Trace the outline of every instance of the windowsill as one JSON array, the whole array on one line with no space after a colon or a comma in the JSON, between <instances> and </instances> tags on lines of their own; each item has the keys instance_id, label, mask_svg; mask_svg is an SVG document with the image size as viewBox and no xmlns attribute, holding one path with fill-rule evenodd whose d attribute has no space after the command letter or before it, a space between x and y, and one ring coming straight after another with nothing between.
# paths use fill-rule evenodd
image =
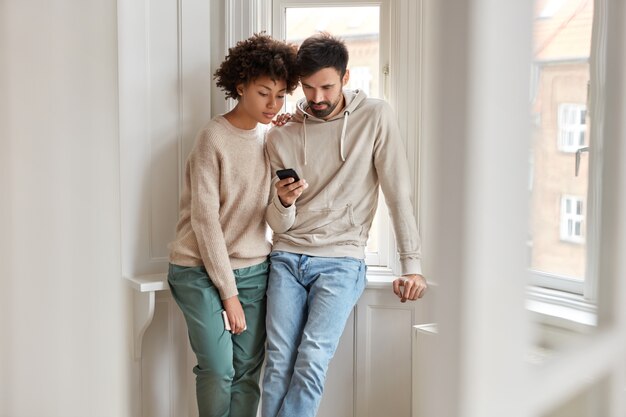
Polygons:
<instances>
[{"instance_id":1,"label":"windowsill","mask_svg":"<svg viewBox=\"0 0 626 417\"><path fill-rule=\"evenodd\" d=\"M580 295L573 294L539 287L529 287L527 298L526 307L532 314L539 323L577 332L578 333L586 333L597 325L597 317L596 306Z\"/></svg>"},{"instance_id":2,"label":"windowsill","mask_svg":"<svg viewBox=\"0 0 626 417\"><path fill-rule=\"evenodd\" d=\"M384 267L378 267L372 266L368 268L366 277L367 281L366 288L374 289L379 288L387 288L391 287L392 283L397 277L390 268Z\"/></svg>"},{"instance_id":3,"label":"windowsill","mask_svg":"<svg viewBox=\"0 0 626 417\"><path fill-rule=\"evenodd\" d=\"M168 291L169 287L166 273L162 273L158 274L144 275L133 277L125 277L130 287L139 292L145 292ZM397 277L390 268L382 267L368 267L366 288L389 288L393 281Z\"/></svg>"},{"instance_id":4,"label":"windowsill","mask_svg":"<svg viewBox=\"0 0 626 417\"><path fill-rule=\"evenodd\" d=\"M131 277L124 277L127 283L133 290L134 305L133 320L134 350L135 359L139 360L141 357L141 350L143 335L153 319L155 308L155 300L157 291L170 291L167 279L167 273L160 273L158 274L149 274ZM379 267L368 267L367 282L366 288L375 289L387 289L391 287L393 281L396 277L393 273L391 269Z\"/></svg>"},{"instance_id":5,"label":"windowsill","mask_svg":"<svg viewBox=\"0 0 626 417\"><path fill-rule=\"evenodd\" d=\"M538 324L535 343L526 351L526 360L530 365L541 366L547 362L561 349L566 346L570 346L582 336L590 334L596 327L597 321L596 306L580 295L557 290L534 286L530 286L527 293L526 308L530 311L532 321Z\"/></svg>"},{"instance_id":6,"label":"windowsill","mask_svg":"<svg viewBox=\"0 0 626 417\"><path fill-rule=\"evenodd\" d=\"M156 291L169 290L169 286L167 280L167 273L159 273L161 274L142 275L134 277L124 277L127 281L130 286L137 291L142 292L151 292Z\"/></svg>"}]
</instances>

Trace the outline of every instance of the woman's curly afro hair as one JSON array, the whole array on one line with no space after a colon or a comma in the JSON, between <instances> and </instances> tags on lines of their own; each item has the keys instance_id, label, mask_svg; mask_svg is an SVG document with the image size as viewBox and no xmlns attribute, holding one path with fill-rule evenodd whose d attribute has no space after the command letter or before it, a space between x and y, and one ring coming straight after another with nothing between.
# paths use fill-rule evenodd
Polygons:
<instances>
[{"instance_id":1,"label":"woman's curly afro hair","mask_svg":"<svg viewBox=\"0 0 626 417\"><path fill-rule=\"evenodd\" d=\"M241 84L245 85L263 76L267 76L273 80L285 80L287 87L287 92L291 93L297 86L299 78L296 69L296 55L297 49L295 45L285 43L274 39L268 35L261 33L239 42L234 47L229 48L228 55L214 74L216 85L224 91L227 98L239 99L237 86Z\"/></svg>"}]
</instances>

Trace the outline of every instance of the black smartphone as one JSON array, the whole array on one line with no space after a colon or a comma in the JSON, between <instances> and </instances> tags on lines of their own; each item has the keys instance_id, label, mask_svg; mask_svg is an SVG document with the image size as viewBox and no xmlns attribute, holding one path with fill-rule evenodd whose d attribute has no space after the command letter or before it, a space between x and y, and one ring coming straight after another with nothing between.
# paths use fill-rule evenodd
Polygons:
<instances>
[{"instance_id":1,"label":"black smartphone","mask_svg":"<svg viewBox=\"0 0 626 417\"><path fill-rule=\"evenodd\" d=\"M280 180L282 180L286 178L293 178L295 183L296 182L300 180L300 179L298 175L294 169L290 168L286 169L283 169L275 171L277 176Z\"/></svg>"}]
</instances>

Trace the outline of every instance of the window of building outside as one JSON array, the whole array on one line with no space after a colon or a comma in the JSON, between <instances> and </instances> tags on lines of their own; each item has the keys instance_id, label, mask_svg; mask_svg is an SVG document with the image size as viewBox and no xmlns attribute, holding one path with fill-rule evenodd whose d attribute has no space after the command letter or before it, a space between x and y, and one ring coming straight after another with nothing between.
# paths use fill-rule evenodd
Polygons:
<instances>
[{"instance_id":1,"label":"window of building outside","mask_svg":"<svg viewBox=\"0 0 626 417\"><path fill-rule=\"evenodd\" d=\"M380 61L379 57L380 45L380 6L351 6L287 7L284 14L287 41L299 45L306 38L316 33L325 31L344 40L349 52L349 59L348 68L350 72L349 82L346 88L363 90L369 97L381 97L380 78ZM366 261L369 266L387 266L387 258L383 252L387 250L386 238L388 227L388 218L381 194L378 209L371 229L366 251ZM295 112L296 102L305 96L300 86L291 96L287 96L286 105L286 111L291 113Z\"/></svg>"},{"instance_id":2,"label":"window of building outside","mask_svg":"<svg viewBox=\"0 0 626 417\"><path fill-rule=\"evenodd\" d=\"M584 244L583 229L583 223L584 219L583 208L583 198L572 196L563 196L561 200L560 231L561 239L565 241Z\"/></svg>"},{"instance_id":3,"label":"window of building outside","mask_svg":"<svg viewBox=\"0 0 626 417\"><path fill-rule=\"evenodd\" d=\"M586 106L582 104L561 103L558 107L558 141L560 150L566 152L575 152L580 148L585 146L586 118Z\"/></svg>"},{"instance_id":4,"label":"window of building outside","mask_svg":"<svg viewBox=\"0 0 626 417\"><path fill-rule=\"evenodd\" d=\"M533 284L540 286L584 295L587 259L587 246L585 242L588 186L588 154L581 154L579 174L575 174L576 152L581 148L590 145L589 128L591 122L587 108L588 83L590 78L590 56L594 2L590 0L535 0L535 9L531 107L532 133L530 153L530 188L529 261Z\"/></svg>"}]
</instances>

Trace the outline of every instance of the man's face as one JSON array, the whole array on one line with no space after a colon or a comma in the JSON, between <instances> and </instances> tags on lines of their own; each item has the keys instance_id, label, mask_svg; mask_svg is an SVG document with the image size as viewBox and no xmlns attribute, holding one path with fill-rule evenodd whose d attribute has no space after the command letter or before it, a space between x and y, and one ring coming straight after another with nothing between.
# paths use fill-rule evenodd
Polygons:
<instances>
[{"instance_id":1,"label":"man's face","mask_svg":"<svg viewBox=\"0 0 626 417\"><path fill-rule=\"evenodd\" d=\"M349 76L348 70L342 79L340 72L329 66L318 71L309 76L301 78L302 89L308 102L309 112L318 118L328 120L337 114L344 106L342 90L343 86L348 82Z\"/></svg>"}]
</instances>

